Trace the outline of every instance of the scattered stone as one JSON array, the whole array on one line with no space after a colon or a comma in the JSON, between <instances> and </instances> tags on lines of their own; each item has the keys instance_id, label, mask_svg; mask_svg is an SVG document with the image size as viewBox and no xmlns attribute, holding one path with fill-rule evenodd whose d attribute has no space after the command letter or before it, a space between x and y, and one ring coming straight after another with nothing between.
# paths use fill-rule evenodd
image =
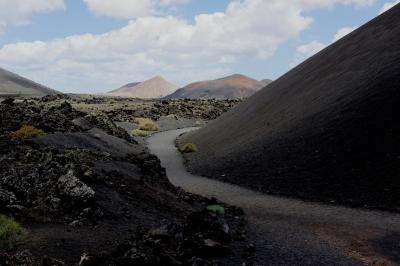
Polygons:
<instances>
[{"instance_id":1,"label":"scattered stone","mask_svg":"<svg viewBox=\"0 0 400 266\"><path fill-rule=\"evenodd\" d=\"M49 256L44 256L42 260L42 265L40 266L63 266L66 264L63 261L48 257Z\"/></svg>"},{"instance_id":2,"label":"scattered stone","mask_svg":"<svg viewBox=\"0 0 400 266\"><path fill-rule=\"evenodd\" d=\"M63 176L62 175L58 181L61 195L65 195L73 198L77 198L83 201L87 201L95 196L95 193L92 188L89 187L75 176L73 170L69 170L67 174Z\"/></svg>"},{"instance_id":3,"label":"scattered stone","mask_svg":"<svg viewBox=\"0 0 400 266\"><path fill-rule=\"evenodd\" d=\"M56 197L52 197L50 200L50 202L53 208L55 209L59 208L61 201L62 200Z\"/></svg>"},{"instance_id":4,"label":"scattered stone","mask_svg":"<svg viewBox=\"0 0 400 266\"><path fill-rule=\"evenodd\" d=\"M249 244L246 249L247 252L254 253L255 251L255 246L253 244Z\"/></svg>"},{"instance_id":5,"label":"scattered stone","mask_svg":"<svg viewBox=\"0 0 400 266\"><path fill-rule=\"evenodd\" d=\"M7 205L7 208L9 212L14 213L16 214L21 212L25 210L26 208L26 207L19 205Z\"/></svg>"},{"instance_id":6,"label":"scattered stone","mask_svg":"<svg viewBox=\"0 0 400 266\"><path fill-rule=\"evenodd\" d=\"M83 223L81 221L77 220L73 221L69 224L69 225L73 227L78 227L83 225Z\"/></svg>"},{"instance_id":7,"label":"scattered stone","mask_svg":"<svg viewBox=\"0 0 400 266\"><path fill-rule=\"evenodd\" d=\"M86 216L90 215L90 214L92 210L91 208L85 208L84 211L83 209L81 214Z\"/></svg>"},{"instance_id":8,"label":"scattered stone","mask_svg":"<svg viewBox=\"0 0 400 266\"><path fill-rule=\"evenodd\" d=\"M151 236L157 239L162 239L171 237L171 235L166 225L156 229L150 230L150 232L149 232Z\"/></svg>"},{"instance_id":9,"label":"scattered stone","mask_svg":"<svg viewBox=\"0 0 400 266\"><path fill-rule=\"evenodd\" d=\"M0 265L9 266L7 265L14 266L29 266L34 265L34 258L30 251L28 250L22 250L24 251L19 251L14 254L0 253Z\"/></svg>"},{"instance_id":10,"label":"scattered stone","mask_svg":"<svg viewBox=\"0 0 400 266\"><path fill-rule=\"evenodd\" d=\"M83 253L81 257L79 262L79 266L94 266L98 265L98 258L97 260L96 256L88 254L89 253Z\"/></svg>"},{"instance_id":11,"label":"scattered stone","mask_svg":"<svg viewBox=\"0 0 400 266\"><path fill-rule=\"evenodd\" d=\"M16 197L13 192L8 191L3 189L0 187L0 209L5 206L7 205L11 205L16 201Z\"/></svg>"}]
</instances>

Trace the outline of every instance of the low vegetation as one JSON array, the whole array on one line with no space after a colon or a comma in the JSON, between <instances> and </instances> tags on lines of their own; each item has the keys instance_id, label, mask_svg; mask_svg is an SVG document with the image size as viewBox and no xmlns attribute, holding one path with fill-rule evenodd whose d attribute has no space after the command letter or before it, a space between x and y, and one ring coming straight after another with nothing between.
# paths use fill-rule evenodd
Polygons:
<instances>
[{"instance_id":1,"label":"low vegetation","mask_svg":"<svg viewBox=\"0 0 400 266\"><path fill-rule=\"evenodd\" d=\"M34 126L27 125L23 125L20 129L11 133L10 135L13 140L23 140L30 139L42 136L45 136L46 134L43 130L35 128Z\"/></svg>"},{"instance_id":2,"label":"low vegetation","mask_svg":"<svg viewBox=\"0 0 400 266\"><path fill-rule=\"evenodd\" d=\"M144 118L135 118L134 121L134 123L138 124L138 128L139 130L148 131L159 131L160 129L159 125L157 123L150 119Z\"/></svg>"},{"instance_id":3,"label":"low vegetation","mask_svg":"<svg viewBox=\"0 0 400 266\"><path fill-rule=\"evenodd\" d=\"M195 144L191 143L187 143L182 146L180 150L184 153L188 153L197 152L198 150L197 146Z\"/></svg>"},{"instance_id":4,"label":"low vegetation","mask_svg":"<svg viewBox=\"0 0 400 266\"><path fill-rule=\"evenodd\" d=\"M225 213L225 208L223 206L219 205L211 205L207 207L207 210L214 213L218 215L224 215Z\"/></svg>"},{"instance_id":5,"label":"low vegetation","mask_svg":"<svg viewBox=\"0 0 400 266\"><path fill-rule=\"evenodd\" d=\"M150 133L147 131L142 130L138 129L134 129L131 133L133 136L138 137L145 137L149 136Z\"/></svg>"},{"instance_id":6,"label":"low vegetation","mask_svg":"<svg viewBox=\"0 0 400 266\"><path fill-rule=\"evenodd\" d=\"M14 219L4 216L5 215L0 215L0 249L13 249L16 244L16 243L22 239L24 235L24 231L21 225L17 223Z\"/></svg>"}]
</instances>

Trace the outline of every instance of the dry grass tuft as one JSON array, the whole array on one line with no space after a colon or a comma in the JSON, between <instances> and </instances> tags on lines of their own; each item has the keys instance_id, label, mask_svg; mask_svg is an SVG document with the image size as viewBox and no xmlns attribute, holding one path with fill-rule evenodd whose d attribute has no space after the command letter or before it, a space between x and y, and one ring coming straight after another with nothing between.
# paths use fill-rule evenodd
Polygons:
<instances>
[{"instance_id":1,"label":"dry grass tuft","mask_svg":"<svg viewBox=\"0 0 400 266\"><path fill-rule=\"evenodd\" d=\"M11 133L10 135L13 140L23 140L30 139L42 136L45 136L46 134L43 130L35 128L35 127L28 125L24 125L18 130Z\"/></svg>"},{"instance_id":2,"label":"dry grass tuft","mask_svg":"<svg viewBox=\"0 0 400 266\"><path fill-rule=\"evenodd\" d=\"M192 143L188 143L186 144L185 144L180 148L181 152L186 153L190 153L199 151L198 150L198 149L196 145Z\"/></svg>"},{"instance_id":3,"label":"dry grass tuft","mask_svg":"<svg viewBox=\"0 0 400 266\"><path fill-rule=\"evenodd\" d=\"M134 129L131 133L133 136L140 137L145 137L149 136L149 132L147 131L142 130L138 129Z\"/></svg>"},{"instance_id":4,"label":"dry grass tuft","mask_svg":"<svg viewBox=\"0 0 400 266\"><path fill-rule=\"evenodd\" d=\"M160 129L159 125L157 123L150 119L144 118L135 118L134 121L134 123L138 124L138 128L139 130L148 131L159 131Z\"/></svg>"}]
</instances>

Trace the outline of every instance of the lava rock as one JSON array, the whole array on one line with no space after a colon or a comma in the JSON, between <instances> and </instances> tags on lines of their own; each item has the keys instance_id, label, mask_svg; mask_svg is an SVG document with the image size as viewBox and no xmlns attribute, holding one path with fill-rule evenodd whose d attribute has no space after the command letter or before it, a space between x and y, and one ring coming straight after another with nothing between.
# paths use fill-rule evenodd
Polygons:
<instances>
[{"instance_id":1,"label":"lava rock","mask_svg":"<svg viewBox=\"0 0 400 266\"><path fill-rule=\"evenodd\" d=\"M73 170L69 170L67 174L60 177L58 181L58 187L60 191L61 194L67 196L78 199L84 201L91 199L95 196L95 193L92 188L91 188L84 183L75 176Z\"/></svg>"},{"instance_id":2,"label":"lava rock","mask_svg":"<svg viewBox=\"0 0 400 266\"><path fill-rule=\"evenodd\" d=\"M12 192L5 190L0 187L0 209L7 205L12 205L16 200L16 196Z\"/></svg>"},{"instance_id":3,"label":"lava rock","mask_svg":"<svg viewBox=\"0 0 400 266\"><path fill-rule=\"evenodd\" d=\"M0 103L3 104L8 105L12 105L14 103L15 99L13 98L8 98L4 100Z\"/></svg>"}]
</instances>

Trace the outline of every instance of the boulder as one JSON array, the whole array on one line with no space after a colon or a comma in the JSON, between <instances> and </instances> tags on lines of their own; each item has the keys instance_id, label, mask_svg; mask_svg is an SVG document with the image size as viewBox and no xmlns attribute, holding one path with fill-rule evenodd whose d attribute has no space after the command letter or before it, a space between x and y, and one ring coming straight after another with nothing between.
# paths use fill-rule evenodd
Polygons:
<instances>
[{"instance_id":1,"label":"boulder","mask_svg":"<svg viewBox=\"0 0 400 266\"><path fill-rule=\"evenodd\" d=\"M0 187L0 208L1 208L5 206L13 204L16 200L16 195L15 197L14 193L8 191Z\"/></svg>"},{"instance_id":2,"label":"boulder","mask_svg":"<svg viewBox=\"0 0 400 266\"><path fill-rule=\"evenodd\" d=\"M69 170L67 174L60 177L58 181L58 186L59 190L62 195L78 199L81 199L82 201L86 201L94 197L95 193L92 188L91 188L84 183L76 177L73 170Z\"/></svg>"},{"instance_id":3,"label":"boulder","mask_svg":"<svg viewBox=\"0 0 400 266\"><path fill-rule=\"evenodd\" d=\"M1 104L10 105L14 103L15 99L13 98L8 98L4 100L1 102Z\"/></svg>"}]
</instances>

